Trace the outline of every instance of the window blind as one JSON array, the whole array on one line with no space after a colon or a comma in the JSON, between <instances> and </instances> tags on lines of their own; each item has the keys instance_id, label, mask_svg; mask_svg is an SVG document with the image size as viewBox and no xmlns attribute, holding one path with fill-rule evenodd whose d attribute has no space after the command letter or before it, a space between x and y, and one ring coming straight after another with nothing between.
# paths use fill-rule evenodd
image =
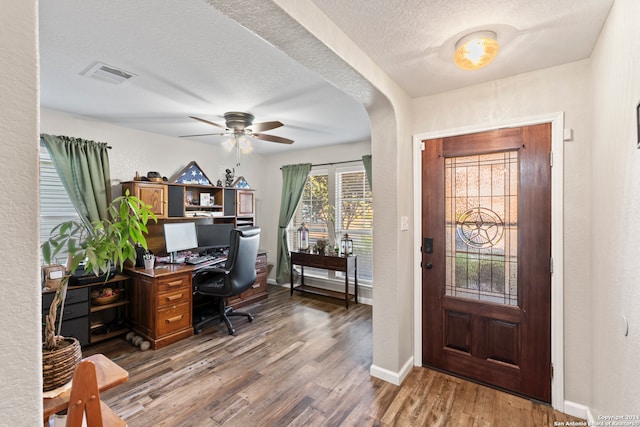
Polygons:
<instances>
[{"instance_id":1,"label":"window blind","mask_svg":"<svg viewBox=\"0 0 640 427\"><path fill-rule=\"evenodd\" d=\"M71 220L80 219L59 177L48 151L45 146L41 144L39 155L39 168L40 186L39 193L40 215L40 242L42 243L48 240L52 229L57 225L63 222ZM66 251L58 253L57 262L61 263L65 263L67 255Z\"/></svg>"}]
</instances>

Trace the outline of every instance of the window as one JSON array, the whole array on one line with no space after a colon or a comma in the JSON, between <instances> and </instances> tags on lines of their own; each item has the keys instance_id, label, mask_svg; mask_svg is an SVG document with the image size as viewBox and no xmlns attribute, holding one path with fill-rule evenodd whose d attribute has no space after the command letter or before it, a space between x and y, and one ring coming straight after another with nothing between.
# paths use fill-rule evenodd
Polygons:
<instances>
[{"instance_id":1,"label":"window","mask_svg":"<svg viewBox=\"0 0 640 427\"><path fill-rule=\"evenodd\" d=\"M42 243L48 240L51 230L57 225L63 222L71 220L80 219L62 183L48 152L45 145L40 144L39 160L40 190L39 194L40 212L40 242ZM65 264L67 255L66 252L60 252L57 258L57 262Z\"/></svg>"},{"instance_id":2,"label":"window","mask_svg":"<svg viewBox=\"0 0 640 427\"><path fill-rule=\"evenodd\" d=\"M287 230L290 250L298 250L297 229L304 222L309 230L311 246L319 239L328 239L333 244L338 244L346 232L353 241L354 254L358 255L358 279L364 283L371 283L373 279L373 238L372 231L373 221L372 196L362 163L344 167L330 166L326 168L313 168L309 175L302 196L295 214ZM342 273L321 269L305 268L305 275L328 279L344 277Z\"/></svg>"},{"instance_id":3,"label":"window","mask_svg":"<svg viewBox=\"0 0 640 427\"><path fill-rule=\"evenodd\" d=\"M363 165L355 167L343 167L337 168L335 173L336 179L335 204L336 208L336 240L340 241L346 233L353 242L353 252L358 255L358 278L371 283L373 276L373 220L372 195Z\"/></svg>"}]
</instances>

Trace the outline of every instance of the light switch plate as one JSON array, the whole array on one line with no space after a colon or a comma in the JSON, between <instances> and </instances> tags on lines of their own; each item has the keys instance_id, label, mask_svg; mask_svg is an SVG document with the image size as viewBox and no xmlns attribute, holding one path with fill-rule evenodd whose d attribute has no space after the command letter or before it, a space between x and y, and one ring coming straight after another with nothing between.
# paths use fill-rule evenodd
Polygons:
<instances>
[{"instance_id":1,"label":"light switch plate","mask_svg":"<svg viewBox=\"0 0 640 427\"><path fill-rule=\"evenodd\" d=\"M407 231L409 228L409 220L408 216L401 216L400 220L400 230L403 231Z\"/></svg>"}]
</instances>

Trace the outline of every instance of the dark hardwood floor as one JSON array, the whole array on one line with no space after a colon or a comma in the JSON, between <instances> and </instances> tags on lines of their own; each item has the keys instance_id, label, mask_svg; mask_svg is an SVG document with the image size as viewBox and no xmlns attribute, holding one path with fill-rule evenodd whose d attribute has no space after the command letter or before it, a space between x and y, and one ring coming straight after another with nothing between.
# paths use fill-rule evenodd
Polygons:
<instances>
[{"instance_id":1,"label":"dark hardwood floor","mask_svg":"<svg viewBox=\"0 0 640 427\"><path fill-rule=\"evenodd\" d=\"M368 375L372 359L371 307L364 305L351 306L347 312L342 302L295 294L291 299L287 289L270 286L268 299L248 308L256 318L251 324L244 318L233 318L237 336L229 336L224 325L208 327L200 334L158 350L141 351L121 337L86 348L84 354L104 353L128 371L130 376L127 382L102 394L101 398L132 427L163 426L512 426L553 426L555 421L579 421L547 406L425 368L414 368L399 388Z\"/></svg>"}]
</instances>

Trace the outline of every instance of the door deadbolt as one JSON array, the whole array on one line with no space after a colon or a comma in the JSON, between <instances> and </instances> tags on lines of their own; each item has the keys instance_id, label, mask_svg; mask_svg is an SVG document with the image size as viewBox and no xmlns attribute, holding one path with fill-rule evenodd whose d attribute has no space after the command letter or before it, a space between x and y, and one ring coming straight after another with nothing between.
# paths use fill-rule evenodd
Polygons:
<instances>
[{"instance_id":1,"label":"door deadbolt","mask_svg":"<svg viewBox=\"0 0 640 427\"><path fill-rule=\"evenodd\" d=\"M433 265L431 262L427 262L426 264L425 262L425 268L429 270L432 269Z\"/></svg>"}]
</instances>

